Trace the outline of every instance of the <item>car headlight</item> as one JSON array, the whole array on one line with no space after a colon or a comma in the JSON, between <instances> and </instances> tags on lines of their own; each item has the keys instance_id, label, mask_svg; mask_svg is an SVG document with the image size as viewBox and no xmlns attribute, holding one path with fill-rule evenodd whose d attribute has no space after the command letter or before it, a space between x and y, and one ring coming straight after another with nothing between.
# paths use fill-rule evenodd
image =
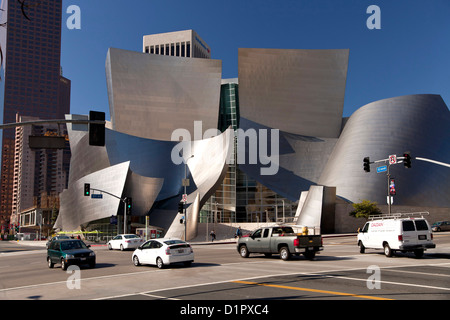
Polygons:
<instances>
[{"instance_id":1,"label":"car headlight","mask_svg":"<svg viewBox=\"0 0 450 320\"><path fill-rule=\"evenodd\" d=\"M74 258L74 255L67 254L66 257L66 259L70 259Z\"/></svg>"},{"instance_id":2,"label":"car headlight","mask_svg":"<svg viewBox=\"0 0 450 320\"><path fill-rule=\"evenodd\" d=\"M89 256L95 256L95 252L90 252Z\"/></svg>"}]
</instances>

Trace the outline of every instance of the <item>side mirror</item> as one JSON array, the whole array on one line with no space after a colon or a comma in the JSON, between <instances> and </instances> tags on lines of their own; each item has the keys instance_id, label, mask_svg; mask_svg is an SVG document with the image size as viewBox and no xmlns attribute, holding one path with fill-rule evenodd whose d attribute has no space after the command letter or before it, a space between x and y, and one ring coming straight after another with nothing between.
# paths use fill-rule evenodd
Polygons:
<instances>
[{"instance_id":1,"label":"side mirror","mask_svg":"<svg viewBox=\"0 0 450 320\"><path fill-rule=\"evenodd\" d=\"M87 247L88 248L90 248L92 246L88 244Z\"/></svg>"}]
</instances>

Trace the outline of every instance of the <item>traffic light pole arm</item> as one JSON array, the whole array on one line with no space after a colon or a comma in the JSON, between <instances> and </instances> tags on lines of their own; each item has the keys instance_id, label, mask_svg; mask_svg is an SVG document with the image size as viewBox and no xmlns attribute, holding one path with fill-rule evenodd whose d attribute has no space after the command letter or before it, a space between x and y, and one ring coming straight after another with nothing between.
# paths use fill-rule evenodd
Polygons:
<instances>
[{"instance_id":1,"label":"traffic light pole arm","mask_svg":"<svg viewBox=\"0 0 450 320\"><path fill-rule=\"evenodd\" d=\"M92 188L90 188L90 190L99 192L107 194L120 200L125 203L126 203L126 198L128 197L121 198L113 194L103 190Z\"/></svg>"},{"instance_id":2,"label":"traffic light pole arm","mask_svg":"<svg viewBox=\"0 0 450 320\"><path fill-rule=\"evenodd\" d=\"M437 161L425 158L417 157L414 159L419 160L429 162L440 165L448 167L450 167L450 164Z\"/></svg>"},{"instance_id":3,"label":"traffic light pole arm","mask_svg":"<svg viewBox=\"0 0 450 320\"><path fill-rule=\"evenodd\" d=\"M64 123L81 124L104 124L107 122L103 120L64 120L60 119L62 120L44 120L30 121L14 123L4 124L0 124L0 130L12 128L29 125L51 124L52 123L60 124Z\"/></svg>"}]
</instances>

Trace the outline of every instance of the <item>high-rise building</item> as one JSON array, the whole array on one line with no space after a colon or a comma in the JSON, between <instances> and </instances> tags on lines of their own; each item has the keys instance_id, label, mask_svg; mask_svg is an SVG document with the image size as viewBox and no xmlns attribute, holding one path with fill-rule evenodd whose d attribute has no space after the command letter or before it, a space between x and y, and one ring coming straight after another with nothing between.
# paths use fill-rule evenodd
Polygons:
<instances>
[{"instance_id":1,"label":"high-rise building","mask_svg":"<svg viewBox=\"0 0 450 320\"><path fill-rule=\"evenodd\" d=\"M64 119L64 115L70 113L70 81L62 76L60 71L62 0L36 2L34 6L22 6L21 1L9 1L7 11L7 39L6 50L2 53L6 55L5 70L5 77L4 110L3 119L4 123L15 123L17 113L23 116L33 116L42 119ZM14 174L14 162L15 134L14 129L3 130L1 173L1 179L0 215L9 216L12 212L12 205Z\"/></svg>"},{"instance_id":2,"label":"high-rise building","mask_svg":"<svg viewBox=\"0 0 450 320\"><path fill-rule=\"evenodd\" d=\"M59 129L57 124L41 124L37 125L32 125L16 127L14 176L13 199L12 209L13 213L19 213L32 207L45 208L59 207L59 199L58 194L68 187L68 181L70 161L70 151L68 139L66 142L67 147L64 149L31 149L29 145L29 136L53 136L58 134ZM16 122L35 121L41 119L34 117L22 117L18 116Z\"/></svg>"},{"instance_id":3,"label":"high-rise building","mask_svg":"<svg viewBox=\"0 0 450 320\"><path fill-rule=\"evenodd\" d=\"M164 55L182 57L204 58L211 59L211 49L201 37L193 30L184 30L175 32L147 35L143 37L143 53Z\"/></svg>"}]
</instances>

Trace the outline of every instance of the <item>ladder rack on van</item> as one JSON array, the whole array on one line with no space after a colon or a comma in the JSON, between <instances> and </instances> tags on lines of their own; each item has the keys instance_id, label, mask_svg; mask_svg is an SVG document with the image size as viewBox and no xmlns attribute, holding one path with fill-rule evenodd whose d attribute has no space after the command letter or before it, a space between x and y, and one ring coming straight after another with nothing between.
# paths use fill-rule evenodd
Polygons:
<instances>
[{"instance_id":1,"label":"ladder rack on van","mask_svg":"<svg viewBox=\"0 0 450 320\"><path fill-rule=\"evenodd\" d=\"M369 220L391 219L410 218L415 218L415 217L419 218L423 218L424 215L429 215L429 212L414 212L412 213L399 213L387 214L375 215L369 216Z\"/></svg>"}]
</instances>

